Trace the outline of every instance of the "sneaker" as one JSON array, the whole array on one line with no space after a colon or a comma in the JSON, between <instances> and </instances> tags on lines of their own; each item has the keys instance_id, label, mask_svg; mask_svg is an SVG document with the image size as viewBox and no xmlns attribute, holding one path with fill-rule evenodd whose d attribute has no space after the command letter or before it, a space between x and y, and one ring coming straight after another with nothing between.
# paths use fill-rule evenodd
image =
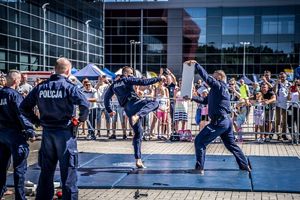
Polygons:
<instances>
[{"instance_id":1,"label":"sneaker","mask_svg":"<svg viewBox=\"0 0 300 200\"><path fill-rule=\"evenodd\" d=\"M110 136L109 137L108 139L117 139L115 134L114 134Z\"/></svg>"},{"instance_id":2,"label":"sneaker","mask_svg":"<svg viewBox=\"0 0 300 200\"><path fill-rule=\"evenodd\" d=\"M86 138L89 140L96 140L96 136L92 134L88 134Z\"/></svg>"}]
</instances>

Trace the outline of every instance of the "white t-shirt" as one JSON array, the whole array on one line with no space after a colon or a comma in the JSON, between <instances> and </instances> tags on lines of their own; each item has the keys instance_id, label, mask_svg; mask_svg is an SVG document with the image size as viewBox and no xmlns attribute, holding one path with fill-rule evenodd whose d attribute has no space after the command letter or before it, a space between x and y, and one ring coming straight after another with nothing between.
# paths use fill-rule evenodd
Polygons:
<instances>
[{"instance_id":1,"label":"white t-shirt","mask_svg":"<svg viewBox=\"0 0 300 200\"><path fill-rule=\"evenodd\" d=\"M104 103L104 98L105 94L109 87L109 85L108 84L104 84L100 86L99 87L97 91L98 99L97 98L98 107L101 108L105 108Z\"/></svg>"},{"instance_id":2,"label":"white t-shirt","mask_svg":"<svg viewBox=\"0 0 300 200\"><path fill-rule=\"evenodd\" d=\"M84 96L88 99L89 98L94 98L98 99L97 90L93 88L92 87L90 91L87 91L84 87L83 92ZM90 109L98 108L97 107L97 103L95 102L90 102Z\"/></svg>"}]
</instances>

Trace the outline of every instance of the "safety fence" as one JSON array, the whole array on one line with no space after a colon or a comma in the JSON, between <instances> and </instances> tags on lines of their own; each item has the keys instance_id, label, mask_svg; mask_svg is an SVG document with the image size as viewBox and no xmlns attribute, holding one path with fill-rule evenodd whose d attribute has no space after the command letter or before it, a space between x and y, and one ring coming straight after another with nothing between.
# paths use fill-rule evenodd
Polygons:
<instances>
[{"instance_id":1,"label":"safety fence","mask_svg":"<svg viewBox=\"0 0 300 200\"><path fill-rule=\"evenodd\" d=\"M289 140L293 143L299 144L300 114L300 102L286 102L285 108L280 108L277 103L264 105L262 102L249 101L245 101L231 102L231 112L230 116L233 122L233 129L236 134L237 140L249 139L250 140L256 140L259 142L269 141L271 139ZM203 127L209 123L208 110L207 106L201 105L181 98L173 99L159 98L159 108L157 112L151 113L143 119L144 133L144 139L168 139L172 134L181 130L190 130L195 136ZM117 102L113 100L112 107L116 114L111 118L104 108L94 108L90 110L89 118L84 126L80 127L79 132L79 137L86 137L90 131L94 132L97 137L108 137L115 134L118 138L126 134L129 135L133 134L126 115L123 108L119 106Z\"/></svg>"}]
</instances>

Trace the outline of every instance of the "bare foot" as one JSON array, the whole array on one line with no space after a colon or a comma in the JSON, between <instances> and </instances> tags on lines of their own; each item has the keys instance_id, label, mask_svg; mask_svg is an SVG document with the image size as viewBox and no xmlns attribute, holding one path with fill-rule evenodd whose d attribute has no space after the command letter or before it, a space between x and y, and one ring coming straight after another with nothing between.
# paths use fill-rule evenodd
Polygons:
<instances>
[{"instance_id":1,"label":"bare foot","mask_svg":"<svg viewBox=\"0 0 300 200\"><path fill-rule=\"evenodd\" d=\"M6 196L14 194L15 193L11 190L7 190L4 194L4 196Z\"/></svg>"},{"instance_id":2,"label":"bare foot","mask_svg":"<svg viewBox=\"0 0 300 200\"><path fill-rule=\"evenodd\" d=\"M136 159L136 167L139 168L146 168L143 164L142 160L140 159Z\"/></svg>"},{"instance_id":3,"label":"bare foot","mask_svg":"<svg viewBox=\"0 0 300 200\"><path fill-rule=\"evenodd\" d=\"M135 125L139 119L139 116L137 115L133 115L131 118L132 121L132 125Z\"/></svg>"}]
</instances>

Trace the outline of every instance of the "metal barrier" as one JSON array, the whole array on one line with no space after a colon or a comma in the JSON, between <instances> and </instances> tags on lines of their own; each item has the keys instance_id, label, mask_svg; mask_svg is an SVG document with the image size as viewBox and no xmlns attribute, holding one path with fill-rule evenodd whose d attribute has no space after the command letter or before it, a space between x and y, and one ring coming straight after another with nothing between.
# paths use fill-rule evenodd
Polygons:
<instances>
[{"instance_id":1,"label":"metal barrier","mask_svg":"<svg viewBox=\"0 0 300 200\"><path fill-rule=\"evenodd\" d=\"M287 102L287 109L281 109L274 104L270 105L263 105L259 103L252 102L252 104L247 106L245 102L231 102L232 113L231 114L234 126L234 132L236 132L238 137L246 137L246 139L268 139L273 136L282 137L282 135L288 135L293 143L299 144L299 136L300 102ZM113 110L117 112L113 118L109 117L105 110L97 108L91 110L89 119L87 122L87 130L95 131L96 133L100 132L101 136L106 135L110 135L114 133L117 135L124 134L132 131L129 125L128 120L123 109L114 101L112 104ZM176 126L175 120L171 120L170 109L164 114L167 116L164 121L160 120L163 118L157 112L153 113L150 113L144 121L145 139L156 137L169 137ZM209 117L202 117L201 124L196 124L195 117L198 107L197 103L188 101L184 101L181 99L167 99L173 102L170 106L174 106L173 119L176 118L177 103L183 103L187 112L187 119L184 129L192 130L193 135L199 134L200 128L203 128L209 121ZM165 125L165 129L158 128ZM181 125L176 131L181 130ZM162 129L165 133L161 133ZM105 135L102 131L106 131ZM202 120L207 118L207 121ZM84 130L80 128L81 132Z\"/></svg>"}]
</instances>

